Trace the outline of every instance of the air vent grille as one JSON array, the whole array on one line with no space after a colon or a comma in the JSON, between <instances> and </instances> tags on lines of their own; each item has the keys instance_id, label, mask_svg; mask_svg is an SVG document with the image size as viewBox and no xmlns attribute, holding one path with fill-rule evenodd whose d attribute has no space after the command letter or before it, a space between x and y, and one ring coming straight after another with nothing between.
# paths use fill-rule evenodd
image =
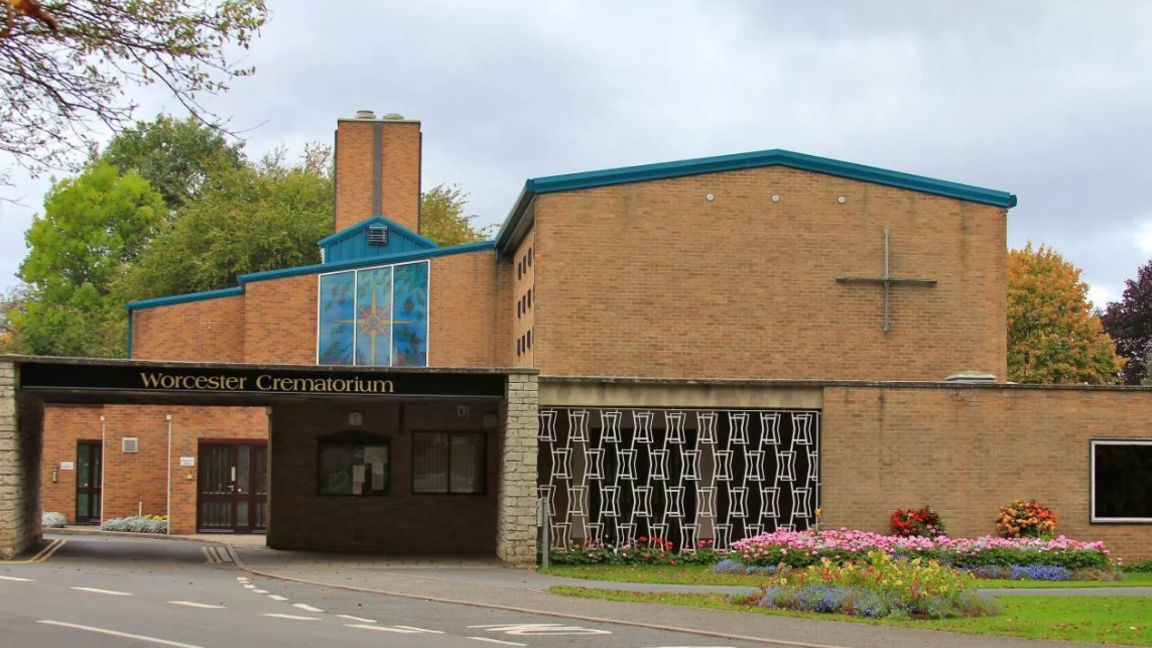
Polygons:
<instances>
[{"instance_id":1,"label":"air vent grille","mask_svg":"<svg viewBox=\"0 0 1152 648\"><path fill-rule=\"evenodd\" d=\"M138 437L124 437L122 440L122 451L125 453L138 453Z\"/></svg>"},{"instance_id":2,"label":"air vent grille","mask_svg":"<svg viewBox=\"0 0 1152 648\"><path fill-rule=\"evenodd\" d=\"M370 226L368 229L368 244L376 246L388 245L388 228L385 226Z\"/></svg>"}]
</instances>

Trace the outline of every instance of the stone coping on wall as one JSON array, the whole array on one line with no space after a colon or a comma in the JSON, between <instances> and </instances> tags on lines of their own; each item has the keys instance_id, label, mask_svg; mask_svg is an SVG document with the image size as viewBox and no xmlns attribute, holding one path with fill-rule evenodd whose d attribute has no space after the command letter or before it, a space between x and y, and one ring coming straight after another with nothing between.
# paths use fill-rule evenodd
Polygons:
<instances>
[{"instance_id":1,"label":"stone coping on wall","mask_svg":"<svg viewBox=\"0 0 1152 648\"><path fill-rule=\"evenodd\" d=\"M319 372L346 373L376 372L380 373L449 374L512 375L536 375L540 372L536 368L516 367L383 367L250 363L233 363L111 359L44 356L8 355L0 354L0 363L24 364L33 363L93 366L122 366L168 368L201 368L205 369L220 368L243 370L299 371L304 370Z\"/></svg>"},{"instance_id":2,"label":"stone coping on wall","mask_svg":"<svg viewBox=\"0 0 1152 648\"><path fill-rule=\"evenodd\" d=\"M828 387L874 389L978 389L1000 391L1030 391L1034 390L1063 391L1152 393L1152 386L1102 385L1079 385L1027 384L996 382L989 383L934 381L883 381L816 379L735 379L713 378L674 378L542 375L538 376L541 384L649 385L653 386L795 388L824 388Z\"/></svg>"}]
</instances>

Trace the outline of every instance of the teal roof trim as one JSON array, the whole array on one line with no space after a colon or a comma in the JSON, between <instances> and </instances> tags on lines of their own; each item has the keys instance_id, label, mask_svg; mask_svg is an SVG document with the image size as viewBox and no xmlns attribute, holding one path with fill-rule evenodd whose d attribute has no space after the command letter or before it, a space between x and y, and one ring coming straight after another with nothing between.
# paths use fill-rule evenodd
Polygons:
<instances>
[{"instance_id":1,"label":"teal roof trim","mask_svg":"<svg viewBox=\"0 0 1152 648\"><path fill-rule=\"evenodd\" d=\"M236 296L244 294L243 287L231 287L229 288L172 296L147 299L127 303L126 308L130 311L206 300Z\"/></svg>"},{"instance_id":2,"label":"teal roof trim","mask_svg":"<svg viewBox=\"0 0 1152 648\"><path fill-rule=\"evenodd\" d=\"M318 247L325 247L347 239L371 226L380 224L384 225L408 238L418 245L429 249L439 247L436 243L405 227L379 214L362 222L326 237L318 242Z\"/></svg>"},{"instance_id":3,"label":"teal roof trim","mask_svg":"<svg viewBox=\"0 0 1152 648\"><path fill-rule=\"evenodd\" d=\"M319 274L382 265L396 264L458 254L490 250L495 250L495 241L480 242L413 252L408 252L334 263L320 264L252 273L239 276L238 281L242 284L312 274Z\"/></svg>"},{"instance_id":4,"label":"teal roof trim","mask_svg":"<svg viewBox=\"0 0 1152 648\"><path fill-rule=\"evenodd\" d=\"M985 204L1007 208L1017 206L1017 197L1010 193L826 158L778 149L593 171L542 177L529 180L496 238L502 251L516 238L520 220L534 195L745 169L773 166L782 166Z\"/></svg>"}]
</instances>

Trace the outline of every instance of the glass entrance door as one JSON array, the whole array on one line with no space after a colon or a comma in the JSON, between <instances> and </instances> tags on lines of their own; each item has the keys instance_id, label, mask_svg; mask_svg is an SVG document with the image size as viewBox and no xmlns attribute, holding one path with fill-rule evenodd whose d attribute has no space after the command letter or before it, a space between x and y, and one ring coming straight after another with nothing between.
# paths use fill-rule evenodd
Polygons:
<instances>
[{"instance_id":1,"label":"glass entrance door","mask_svg":"<svg viewBox=\"0 0 1152 648\"><path fill-rule=\"evenodd\" d=\"M200 444L197 525L199 532L217 532L248 533L266 530L267 494L267 444Z\"/></svg>"},{"instance_id":2,"label":"glass entrance door","mask_svg":"<svg viewBox=\"0 0 1152 648\"><path fill-rule=\"evenodd\" d=\"M100 523L101 519L102 481L102 442L79 441L78 446L76 468L76 506L75 523L80 524Z\"/></svg>"}]
</instances>

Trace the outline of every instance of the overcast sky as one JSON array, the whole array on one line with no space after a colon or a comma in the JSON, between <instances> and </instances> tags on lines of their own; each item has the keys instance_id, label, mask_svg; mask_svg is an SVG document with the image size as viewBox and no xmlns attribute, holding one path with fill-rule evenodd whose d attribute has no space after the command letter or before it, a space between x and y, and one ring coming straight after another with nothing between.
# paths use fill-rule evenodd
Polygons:
<instances>
[{"instance_id":1,"label":"overcast sky","mask_svg":"<svg viewBox=\"0 0 1152 648\"><path fill-rule=\"evenodd\" d=\"M676 1L339 1L274 0L274 13L245 61L257 67L256 77L237 81L229 94L206 102L240 128L249 128L247 149L253 156L282 144L297 154L309 140L330 143L336 118L364 108L423 120L425 190L441 182L457 183L471 195L470 210L487 223L503 220L527 177L756 150L781 148L1013 192L1021 202L1009 214L1009 244L1018 247L1028 240L1051 245L1083 269L1096 304L1119 297L1125 280L1152 257L1152 167L1152 3L1145 0L908 2L720 0ZM25 251L23 235L49 183L19 176L15 190L27 207L0 204L0 286L8 286ZM175 102L153 90L135 92L142 120L175 108Z\"/></svg>"}]
</instances>

